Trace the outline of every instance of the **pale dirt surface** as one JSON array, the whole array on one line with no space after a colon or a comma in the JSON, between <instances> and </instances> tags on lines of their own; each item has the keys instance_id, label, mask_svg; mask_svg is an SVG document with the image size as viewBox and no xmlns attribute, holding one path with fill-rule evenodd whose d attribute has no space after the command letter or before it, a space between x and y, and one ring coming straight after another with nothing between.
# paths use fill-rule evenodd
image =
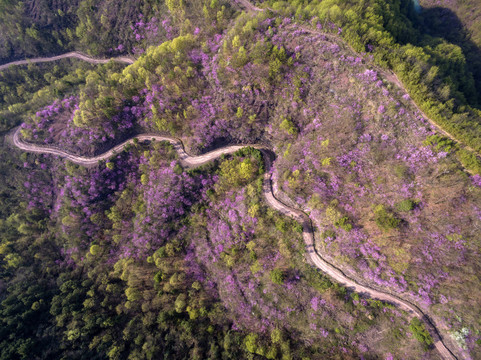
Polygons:
<instances>
[{"instance_id":1,"label":"pale dirt surface","mask_svg":"<svg viewBox=\"0 0 481 360\"><path fill-rule=\"evenodd\" d=\"M458 139L450 133L445 130L425 114L417 104L413 101L411 101L414 106L421 115L439 132L445 136L459 144L464 148L474 153L479 156L481 156L481 154ZM296 27L308 33L320 34L333 41L340 41L350 49L353 53L358 54L350 45L337 35L316 30L306 26L301 26ZM393 71L387 71L373 64L369 64L372 66L383 76L389 81L395 84L406 93L409 94L409 93L404 85ZM266 10L255 6L247 0L231 0L235 3L239 4L244 7L249 11L256 12L260 12ZM472 174L471 170L465 169L468 172ZM275 11L270 8L269 7L268 10Z\"/></svg>"},{"instance_id":2,"label":"pale dirt surface","mask_svg":"<svg viewBox=\"0 0 481 360\"><path fill-rule=\"evenodd\" d=\"M249 11L259 12L264 10L260 8L255 6L247 0L233 0L233 2L239 4L244 7Z\"/></svg>"},{"instance_id":3,"label":"pale dirt surface","mask_svg":"<svg viewBox=\"0 0 481 360\"><path fill-rule=\"evenodd\" d=\"M133 64L135 60L125 56L117 57L110 59L101 59L93 58L87 55L83 54L79 52L69 52L61 55L50 57L42 57L30 59L14 61L0 66L0 71L5 69L11 66L18 65L27 65L33 63L39 63L56 61L61 59L70 58L76 58L90 63L97 64L103 64L107 63L112 60L117 62L129 64Z\"/></svg>"},{"instance_id":4,"label":"pale dirt surface","mask_svg":"<svg viewBox=\"0 0 481 360\"><path fill-rule=\"evenodd\" d=\"M414 100L411 99L411 103L423 118L427 120L432 127L438 132L452 140L457 143L462 147L474 153L479 156L481 156L481 154L458 139L453 135L446 131L433 120L426 115L417 104ZM390 82L395 84L403 91L407 94L409 94L407 89L402 82L394 72L390 70L386 70L379 67L371 63L371 61L364 58L364 62L374 68L379 74ZM308 33L314 34L318 34L323 36L327 39L337 42L341 42L349 48L352 53L359 55L354 48L353 49L350 45L337 35L333 34L327 33L304 26L297 27ZM472 173L469 169L465 169L467 172Z\"/></svg>"},{"instance_id":5,"label":"pale dirt surface","mask_svg":"<svg viewBox=\"0 0 481 360\"><path fill-rule=\"evenodd\" d=\"M444 359L456 359L449 349L445 346L432 320L427 317L416 305L397 296L360 284L353 279L347 276L338 268L321 257L314 246L314 233L311 221L305 213L287 205L277 199L275 193L279 192L277 184L271 175L272 162L270 149L261 145L234 145L221 148L199 156L192 156L186 153L182 141L172 137L147 134L138 135L116 146L103 154L92 157L85 157L69 153L63 150L54 147L37 145L25 142L20 138L20 128L17 128L12 136L12 141L15 146L24 151L37 153L50 154L58 156L84 166L96 165L100 160L107 160L115 154L120 152L129 144L134 143L134 139L141 141L166 141L172 144L177 152L182 163L187 167L196 167L216 159L224 155L231 154L246 146L251 146L261 150L264 156L266 167L263 189L264 196L268 205L282 213L300 222L303 226L303 237L306 247L306 251L312 263L323 272L342 285L354 291L376 299L391 303L408 313L409 318L418 317L424 322L435 342L435 347Z\"/></svg>"}]
</instances>

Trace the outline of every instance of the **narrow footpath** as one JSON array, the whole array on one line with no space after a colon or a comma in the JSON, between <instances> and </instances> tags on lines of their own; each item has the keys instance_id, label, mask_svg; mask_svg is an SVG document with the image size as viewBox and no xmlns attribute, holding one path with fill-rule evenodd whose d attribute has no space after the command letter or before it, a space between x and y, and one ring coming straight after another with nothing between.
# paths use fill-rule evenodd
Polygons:
<instances>
[{"instance_id":1,"label":"narrow footpath","mask_svg":"<svg viewBox=\"0 0 481 360\"><path fill-rule=\"evenodd\" d=\"M50 62L59 60L67 58L75 58L94 64L104 64L109 62L112 60L116 62L124 63L129 64L133 64L135 60L131 58L126 56L116 57L109 59L102 59L94 58L79 52L69 52L61 55L50 57L42 57L30 59L23 60L19 60L4 64L0 66L0 71L12 66L19 65L26 65L34 63L39 63Z\"/></svg>"}]
</instances>

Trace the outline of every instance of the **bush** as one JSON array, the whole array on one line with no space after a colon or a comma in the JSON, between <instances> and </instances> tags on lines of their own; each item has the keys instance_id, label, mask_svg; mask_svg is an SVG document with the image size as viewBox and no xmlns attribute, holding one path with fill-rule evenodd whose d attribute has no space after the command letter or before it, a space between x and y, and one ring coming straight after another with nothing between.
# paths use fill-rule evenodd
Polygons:
<instances>
[{"instance_id":1,"label":"bush","mask_svg":"<svg viewBox=\"0 0 481 360\"><path fill-rule=\"evenodd\" d=\"M409 199L406 199L396 204L396 210L397 210L401 212L408 212L414 209L416 204L415 202Z\"/></svg>"},{"instance_id":2,"label":"bush","mask_svg":"<svg viewBox=\"0 0 481 360\"><path fill-rule=\"evenodd\" d=\"M302 233L303 232L303 228L302 224L298 223L296 223L293 228L294 231L298 233Z\"/></svg>"},{"instance_id":3,"label":"bush","mask_svg":"<svg viewBox=\"0 0 481 360\"><path fill-rule=\"evenodd\" d=\"M349 219L346 215L335 222L334 224L336 227L337 228L339 227L347 232L348 232L353 229L351 228L353 227L351 223L350 224Z\"/></svg>"},{"instance_id":4,"label":"bush","mask_svg":"<svg viewBox=\"0 0 481 360\"><path fill-rule=\"evenodd\" d=\"M270 272L270 277L272 282L276 284L282 285L283 284L285 280L285 276L284 272L280 269L275 269Z\"/></svg>"},{"instance_id":5,"label":"bush","mask_svg":"<svg viewBox=\"0 0 481 360\"><path fill-rule=\"evenodd\" d=\"M276 229L283 233L287 232L288 229L287 224L283 219L278 219L275 223L275 225Z\"/></svg>"},{"instance_id":6,"label":"bush","mask_svg":"<svg viewBox=\"0 0 481 360\"><path fill-rule=\"evenodd\" d=\"M336 234L335 231L331 230L326 230L321 234L321 238L324 240L328 238L334 239L336 238Z\"/></svg>"},{"instance_id":7,"label":"bush","mask_svg":"<svg viewBox=\"0 0 481 360\"><path fill-rule=\"evenodd\" d=\"M257 162L259 169L258 174L260 175L264 174L265 169L264 166L263 156L261 151L255 148L248 146L239 150L234 153L234 157L253 157Z\"/></svg>"},{"instance_id":8,"label":"bush","mask_svg":"<svg viewBox=\"0 0 481 360\"><path fill-rule=\"evenodd\" d=\"M433 343L433 340L431 336L427 330L422 322L417 318L413 318L411 321L410 326L410 330L413 334L413 335L426 349L430 347Z\"/></svg>"},{"instance_id":9,"label":"bush","mask_svg":"<svg viewBox=\"0 0 481 360\"><path fill-rule=\"evenodd\" d=\"M244 185L253 180L256 176L258 170L255 165L250 158L247 158L242 161L235 159L224 161L220 166L220 172L221 182L228 187L237 187L241 185Z\"/></svg>"},{"instance_id":10,"label":"bush","mask_svg":"<svg viewBox=\"0 0 481 360\"><path fill-rule=\"evenodd\" d=\"M293 122L287 119L285 119L281 122L280 127L280 129L284 130L286 132L290 135L297 135L298 131L296 127Z\"/></svg>"},{"instance_id":11,"label":"bush","mask_svg":"<svg viewBox=\"0 0 481 360\"><path fill-rule=\"evenodd\" d=\"M401 220L396 218L393 213L385 209L386 208L382 205L378 205L374 210L375 218L376 223L380 229L384 231L388 231L392 229L396 229L399 225L401 221Z\"/></svg>"},{"instance_id":12,"label":"bush","mask_svg":"<svg viewBox=\"0 0 481 360\"><path fill-rule=\"evenodd\" d=\"M101 249L99 245L92 245L90 248L90 253L95 256L96 255L98 255L100 253Z\"/></svg>"},{"instance_id":13,"label":"bush","mask_svg":"<svg viewBox=\"0 0 481 360\"><path fill-rule=\"evenodd\" d=\"M481 174L481 161L474 153L470 151L465 149L461 149L456 153L459 160L465 168L471 171L476 174Z\"/></svg>"},{"instance_id":14,"label":"bush","mask_svg":"<svg viewBox=\"0 0 481 360\"><path fill-rule=\"evenodd\" d=\"M428 146L432 146L438 151L443 151L448 152L452 150L454 148L456 148L456 143L452 140L446 137L438 135L432 135L427 137L423 143L423 145Z\"/></svg>"}]
</instances>

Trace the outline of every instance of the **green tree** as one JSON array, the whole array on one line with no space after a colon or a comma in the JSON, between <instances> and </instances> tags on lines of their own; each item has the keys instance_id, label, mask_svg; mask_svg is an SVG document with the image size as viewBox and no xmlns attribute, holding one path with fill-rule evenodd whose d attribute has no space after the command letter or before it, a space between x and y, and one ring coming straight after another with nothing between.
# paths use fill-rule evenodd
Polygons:
<instances>
[{"instance_id":1,"label":"green tree","mask_svg":"<svg viewBox=\"0 0 481 360\"><path fill-rule=\"evenodd\" d=\"M276 284L282 285L284 283L285 279L285 273L281 269L275 268L277 269L274 269L269 273L271 281Z\"/></svg>"}]
</instances>

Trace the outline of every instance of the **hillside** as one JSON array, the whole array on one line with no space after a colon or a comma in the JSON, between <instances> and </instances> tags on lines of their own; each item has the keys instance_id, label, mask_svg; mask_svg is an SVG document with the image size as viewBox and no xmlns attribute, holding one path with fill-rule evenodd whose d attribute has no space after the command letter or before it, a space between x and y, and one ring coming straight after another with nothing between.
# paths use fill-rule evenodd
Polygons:
<instances>
[{"instance_id":1,"label":"hillside","mask_svg":"<svg viewBox=\"0 0 481 360\"><path fill-rule=\"evenodd\" d=\"M22 16L44 26L37 41L58 41L56 46L5 52L3 63L28 55L43 56L74 49L117 60L97 65L89 58L8 67L0 72L0 122L4 135L0 155L0 229L0 358L193 359L481 359L480 317L481 183L478 135L478 78L465 48L453 38L441 38L427 10L419 15L404 1L243 2L169 0L164 3L68 3L23 3ZM71 14L71 19L53 33L54 13ZM87 33L60 44L73 24ZM13 2L6 2L0 12L7 24ZM3 40L15 46L21 25ZM105 13L119 13L106 22Z\"/></svg>"}]
</instances>

